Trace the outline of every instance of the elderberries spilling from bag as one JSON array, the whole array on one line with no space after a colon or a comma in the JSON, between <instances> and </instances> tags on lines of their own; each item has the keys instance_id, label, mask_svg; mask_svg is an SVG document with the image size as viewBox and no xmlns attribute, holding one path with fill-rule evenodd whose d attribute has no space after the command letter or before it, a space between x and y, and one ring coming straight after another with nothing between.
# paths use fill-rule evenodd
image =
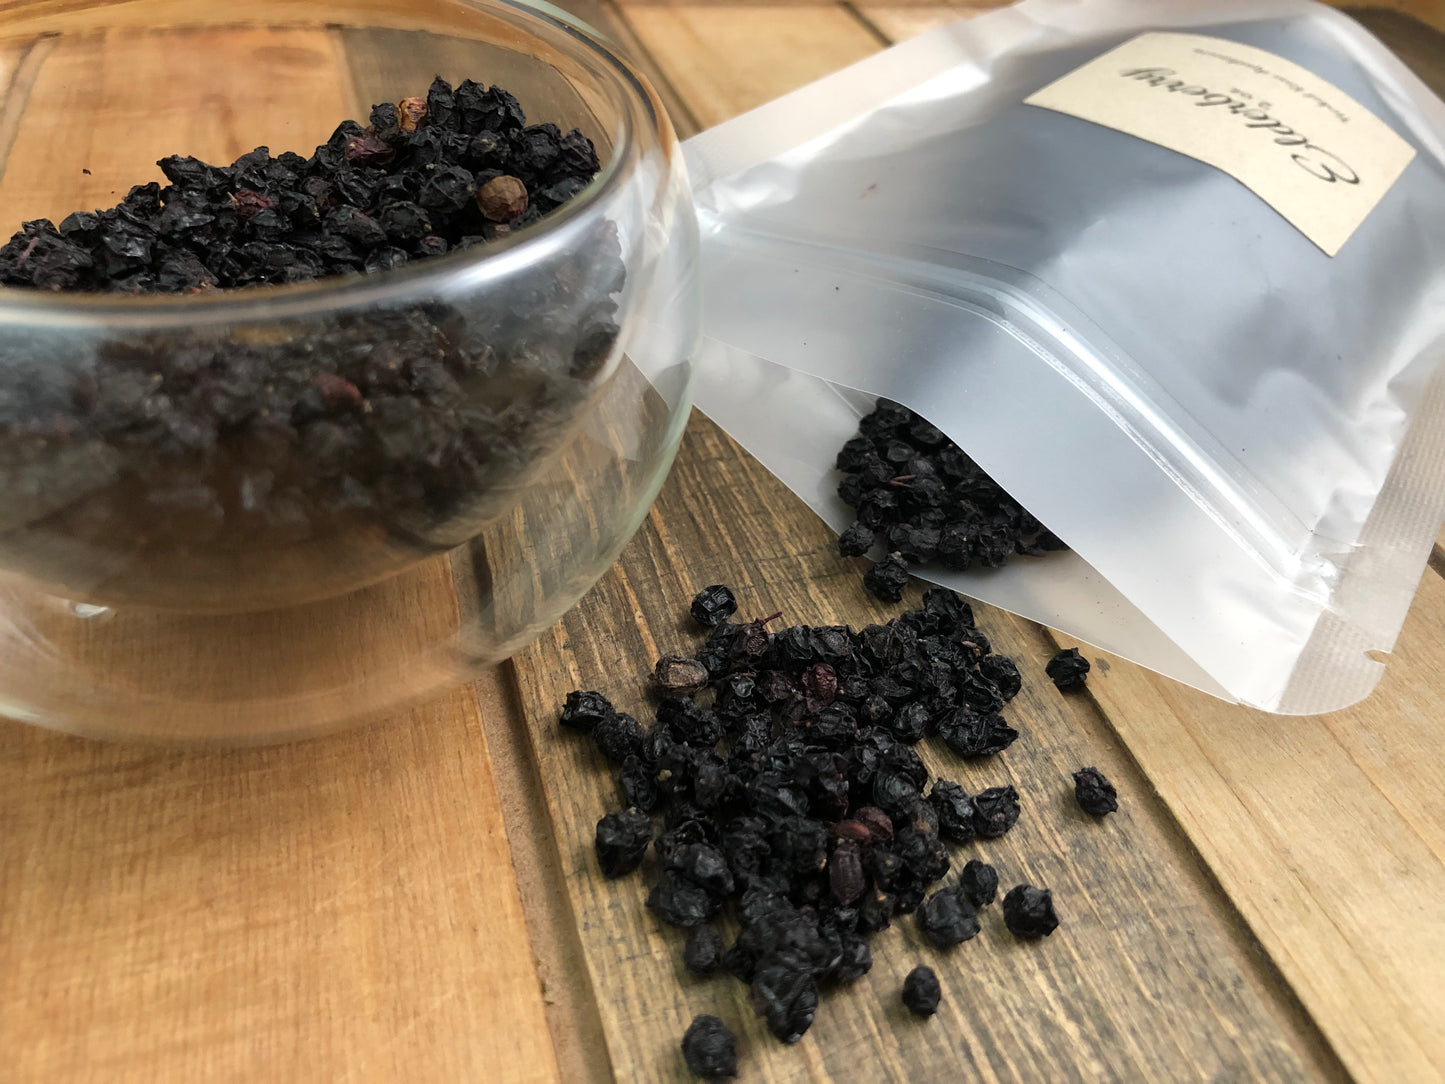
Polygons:
<instances>
[{"instance_id":1,"label":"elderberries spilling from bag","mask_svg":"<svg viewBox=\"0 0 1445 1084\"><path fill-rule=\"evenodd\" d=\"M880 548L885 555L864 575L865 588L884 601L900 602L911 564L935 564L953 571L1003 566L1015 553L1036 556L1068 547L1015 501L936 427L904 406L880 398L874 411L860 420L858 435L847 441L837 455L836 468L845 474L837 492L858 516L839 538L839 551L844 557L861 556Z\"/></svg>"},{"instance_id":2,"label":"elderberries spilling from bag","mask_svg":"<svg viewBox=\"0 0 1445 1084\"><path fill-rule=\"evenodd\" d=\"M353 563L372 578L467 537L514 496L529 464L555 447L613 352L624 266L614 225L603 222L573 248L537 259L526 271L477 293L245 323L196 325L173 331L115 331L102 338L68 341L63 359L44 343L14 343L0 377L0 532L7 532L5 557L49 579L67 580L66 554L104 553L106 579L125 567L127 585L154 583L184 602L192 574L222 592L235 573L205 562L325 539L345 548L312 548L283 589L288 603ZM224 167L177 155L158 162L169 183L138 184L113 208L27 222L0 250L0 282L8 287L129 294L194 294L379 271L496 240L531 224L583 190L600 168L592 143L579 132L528 122L513 95L467 80L454 89L438 78L424 96L374 106L367 126L347 120L310 157L259 147Z\"/></svg>"},{"instance_id":3,"label":"elderberries spilling from bag","mask_svg":"<svg viewBox=\"0 0 1445 1084\"><path fill-rule=\"evenodd\" d=\"M995 755L1019 735L997 713L1021 688L1012 660L994 654L965 600L944 588L927 590L922 605L885 624L862 628L797 626L768 632L770 618L716 624L692 659L666 655L653 675L660 697L653 726L621 743L610 737L622 715L598 692L573 692L562 710L563 726L592 733L602 753L617 764L624 811L608 812L597 828L598 861L606 874L632 866L644 814L662 813L662 832L652 843L657 862L647 904L662 921L689 930L683 962L696 975L722 968L749 985L752 1006L777 1038L795 1042L812 1024L822 989L855 981L872 967L868 936L888 926L897 914L915 912L922 935L939 947L953 946L979 933L977 909L993 901L998 878L986 864L971 862L960 879L938 886L952 864L945 842L1002 835L1016 823L1020 809L1015 788L1001 785L972 797L954 782L931 778L912 745L937 732L961 755ZM713 924L727 914L737 920L740 932L722 952ZM710 617L724 589L711 587L693 607ZM712 698L685 694L699 681L688 664L699 668Z\"/></svg>"}]
</instances>

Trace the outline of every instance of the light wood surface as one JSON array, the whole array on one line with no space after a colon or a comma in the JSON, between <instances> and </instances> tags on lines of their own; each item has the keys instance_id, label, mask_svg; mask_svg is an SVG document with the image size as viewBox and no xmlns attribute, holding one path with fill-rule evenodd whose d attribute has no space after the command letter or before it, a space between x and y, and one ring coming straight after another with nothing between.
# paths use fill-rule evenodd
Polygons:
<instances>
[{"instance_id":1,"label":"light wood surface","mask_svg":"<svg viewBox=\"0 0 1445 1084\"><path fill-rule=\"evenodd\" d=\"M1009 713L1025 738L989 766L932 756L933 766L971 787L1013 781L1025 795L1024 820L1004 840L959 850L997 862L1006 881L1035 878L1054 887L1065 926L1043 945L1016 945L988 914L982 937L945 955L923 947L909 919L874 940L875 969L851 989L825 997L815 1028L794 1048L768 1038L733 979L696 982L680 969L680 938L644 911L642 880L600 881L589 846L595 820L617 801L609 773L586 741L557 730L554 711L572 687L601 687L638 710L652 658L695 641L681 616L698 585L731 582L748 614L783 610L787 621L865 623L892 613L862 592L855 563L837 558L823 524L704 417L695 414L675 470L647 522L613 569L572 613L503 669L384 726L287 747L194 755L101 745L0 725L0 1080L685 1081L677 1041L693 1012L719 1012L740 1032L746 1080L789 1081L1432 1081L1445 1080L1445 677L1445 580L1428 569L1382 688L1357 709L1318 718L1276 718L1228 706L1100 653L1087 695L1062 698L1041 674L1058 636L991 608L977 614L999 650L1017 657L1027 687ZM684 132L722 120L948 18L985 6L585 2L569 6L635 50ZM46 96L137 70L116 58L145 37L21 39L96 5L70 0L0 4L0 79ZM258 96L279 84L315 98L317 131L279 133L277 147L321 138L354 102L365 43L318 25L277 42L256 28ZM0 214L57 213L87 193L50 187L45 144L26 111L0 113L0 145L30 164L0 178ZM1098 825L1070 809L1067 773L1095 762L1120 785L1122 812ZM948 999L941 1017L920 1027L895 1004L902 975L920 959L938 968ZM1393 12L1370 23L1419 69L1445 76L1445 42ZM178 119L186 145L232 155L251 137ZM449 578L429 578L420 604L456 610ZM91 178L142 179L101 147ZM1445 5L1424 0L1393 5L1445 27ZM389 25L410 29L444 7L424 0ZM144 26L143 5L120 3L118 21ZM168 58L153 58L139 77L163 83Z\"/></svg>"}]
</instances>

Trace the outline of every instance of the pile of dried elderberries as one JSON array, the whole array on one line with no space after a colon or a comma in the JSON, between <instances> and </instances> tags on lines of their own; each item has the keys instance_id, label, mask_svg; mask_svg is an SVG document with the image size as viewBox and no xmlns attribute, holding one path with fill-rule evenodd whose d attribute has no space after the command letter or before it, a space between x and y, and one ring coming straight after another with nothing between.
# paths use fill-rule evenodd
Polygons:
<instances>
[{"instance_id":1,"label":"pile of dried elderberries","mask_svg":"<svg viewBox=\"0 0 1445 1084\"><path fill-rule=\"evenodd\" d=\"M332 310L273 320L257 317L164 330L30 338L8 344L0 388L0 559L63 581L68 569L48 563L90 550L135 577L175 575L177 555L204 558L377 534L381 560L456 543L520 483L527 468L556 444L613 351L624 271L616 231L604 223L583 243L480 295L346 308L344 293ZM310 157L260 147L223 167L176 155L158 162L169 183L138 184L113 208L26 223L0 250L0 284L39 290L188 295L381 271L502 239L581 193L600 168L593 145L582 133L528 121L509 92L467 80L454 89L438 77L425 95L374 106L367 125L347 120ZM324 544L312 573L326 573Z\"/></svg>"},{"instance_id":2,"label":"pile of dried elderberries","mask_svg":"<svg viewBox=\"0 0 1445 1084\"><path fill-rule=\"evenodd\" d=\"M872 967L868 938L911 912L927 942L942 949L979 934L978 909L994 903L1000 882L995 868L971 859L951 881L949 844L1002 836L1021 815L1016 788L1005 784L970 795L954 781L931 777L913 746L933 734L964 757L998 754L1020 736L998 712L1022 687L1015 662L993 652L967 601L943 587L925 591L921 607L865 629L798 626L769 631L773 617L735 623L736 601L728 587L704 588L690 607L694 620L711 631L694 656L670 655L658 660L652 679L661 697L649 728L593 690L571 692L561 710L561 726L590 734L598 749L617 766L623 808L605 814L597 825L594 848L603 875L618 878L639 868L651 848L656 858L647 904L663 922L688 929L684 965L698 976L724 971L748 985L752 1005L777 1039L793 1043L812 1025L822 990L857 980ZM690 1069L706 1079L736 1075L736 1039L720 1018L703 1014L687 1030L682 1049ZM1021 939L1044 938L1059 925L1050 891L1021 883L1005 893L1001 906L1007 927ZM1094 768L1075 774L1076 797L1085 810L1101 817L1117 808L1113 786ZM916 1015L931 1016L941 998L937 976L924 966L911 974L900 995ZM737 936L726 946L717 928L727 919L737 923Z\"/></svg>"}]
</instances>

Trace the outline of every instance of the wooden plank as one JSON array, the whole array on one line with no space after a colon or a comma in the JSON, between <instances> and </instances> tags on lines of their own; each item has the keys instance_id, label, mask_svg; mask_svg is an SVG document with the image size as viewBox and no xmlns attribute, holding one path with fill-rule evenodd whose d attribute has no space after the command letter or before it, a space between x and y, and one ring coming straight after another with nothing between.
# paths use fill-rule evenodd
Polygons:
<instances>
[{"instance_id":1,"label":"wooden plank","mask_svg":"<svg viewBox=\"0 0 1445 1084\"><path fill-rule=\"evenodd\" d=\"M951 7L927 4L889 5L891 4L858 4L859 14L889 41L903 41L941 25L978 13L977 11L958 11ZM987 5L983 10L999 5Z\"/></svg>"},{"instance_id":2,"label":"wooden plank","mask_svg":"<svg viewBox=\"0 0 1445 1084\"><path fill-rule=\"evenodd\" d=\"M750 5L702 6L660 6L624 4L623 12L638 38L703 127L709 127L878 50L878 40L842 9L819 10L803 7L770 7Z\"/></svg>"},{"instance_id":3,"label":"wooden plank","mask_svg":"<svg viewBox=\"0 0 1445 1084\"><path fill-rule=\"evenodd\" d=\"M504 1065L508 1081L559 1081L474 701L454 693L389 725L302 744L218 754L188 754L80 741L8 723L0 731L0 962L7 992L0 1000L0 1047L7 1055L3 1078L16 1084L95 1080L479 1080Z\"/></svg>"},{"instance_id":4,"label":"wooden plank","mask_svg":"<svg viewBox=\"0 0 1445 1084\"><path fill-rule=\"evenodd\" d=\"M540 1082L560 1081L475 696L460 689L381 727L300 745L216 754L166 752L82 742L7 723L0 734L0 968L7 977L0 1013L5 1080L461 1080L493 1077ZM154 174L154 158L181 149L224 162L259 142L308 149L355 109L345 66L328 31L279 31L252 27L228 32L139 30L61 37L38 68L0 187L0 213L13 218L111 202L128 184ZM457 608L447 564L432 561L368 594L366 609L342 625L381 655L411 652L434 628L414 618L456 626ZM184 645L180 622L171 622L173 653L158 652L159 637L134 646L128 666L162 680ZM282 651L344 675L357 659L326 658L321 638L300 643L280 637ZM126 140L100 140L127 102L147 103L124 117ZM184 91L209 82L217 89L200 106ZM172 682L183 688L190 672L171 669Z\"/></svg>"},{"instance_id":5,"label":"wooden plank","mask_svg":"<svg viewBox=\"0 0 1445 1084\"><path fill-rule=\"evenodd\" d=\"M466 35L484 29L495 30L501 25L495 18L475 8L445 0L412 0L402 5L390 0L309 0L303 5L290 0L250 0L244 7L197 3L193 0L7 0L0 4L0 37L29 37L49 33L86 33L99 27L144 29L155 26L207 28L249 26L277 29L323 29L333 26L452 31Z\"/></svg>"},{"instance_id":6,"label":"wooden plank","mask_svg":"<svg viewBox=\"0 0 1445 1084\"><path fill-rule=\"evenodd\" d=\"M260 144L310 153L352 109L338 74L331 37L323 32L292 32L244 28L216 37L205 31L174 31L166 34L163 63L155 56L156 38L146 31L126 30L70 38L52 51L32 91L25 122L18 130L0 182L0 220L12 222L43 216L57 219L77 208L113 205L134 184L165 179L154 162L165 155L182 152L213 161L228 161ZM216 49L244 56L255 77L236 87L241 68L233 62L223 65L232 86L195 100L196 87L215 86ZM110 116L120 128L84 123L87 116ZM36 115L51 118L54 123L35 123Z\"/></svg>"},{"instance_id":7,"label":"wooden plank","mask_svg":"<svg viewBox=\"0 0 1445 1084\"><path fill-rule=\"evenodd\" d=\"M977 611L997 650L1016 656L1027 684L1008 714L1026 736L996 761L978 766L928 748L925 759L972 790L1010 780L1023 793L1027 812L1016 830L993 844L958 849L957 862L977 854L997 863L1007 884L1031 878L1056 890L1065 928L1044 945L1019 946L1001 928L995 908L979 941L943 955L923 947L909 918L874 941L874 971L853 987L825 998L816 1026L795 1049L769 1038L746 1004L746 988L726 977L700 984L681 971L679 932L661 927L642 906L646 888L639 877L608 883L597 874L590 846L592 825L618 801L610 772L588 741L559 730L554 719L562 697L573 687L599 687L635 713L646 712L645 677L655 656L697 644L684 613L693 592L705 582L733 583L745 615L782 610L786 621L867 623L897 612L863 594L856 565L834 555L830 533L777 482L706 420L696 416L673 475L643 529L599 586L550 633L515 659L522 699L617 1079L680 1080L677 1040L695 1012L717 1012L740 1031L749 1080L876 1081L942 1080L963 1069L983 1080L1312 1080L1340 1075L1283 986L1260 962L1236 918L1133 766L1127 748L1110 740L1088 701L1062 698L1041 674L1052 649L1038 628L988 608ZM1122 814L1099 826L1070 808L1069 771L1093 762L1116 779L1126 798ZM920 960L938 968L949 998L939 1019L923 1029L906 1022L895 1003L903 975Z\"/></svg>"},{"instance_id":8,"label":"wooden plank","mask_svg":"<svg viewBox=\"0 0 1445 1084\"><path fill-rule=\"evenodd\" d=\"M1102 664L1090 687L1106 716L1356 1079L1362 1082L1445 1079L1445 912L1445 817L1439 798L1445 763L1438 721L1445 716L1445 684L1439 673L1439 645L1445 641L1445 579L1428 570L1381 685L1364 704L1322 717L1278 717L1227 705L1118 659L1090 651Z\"/></svg>"}]
</instances>

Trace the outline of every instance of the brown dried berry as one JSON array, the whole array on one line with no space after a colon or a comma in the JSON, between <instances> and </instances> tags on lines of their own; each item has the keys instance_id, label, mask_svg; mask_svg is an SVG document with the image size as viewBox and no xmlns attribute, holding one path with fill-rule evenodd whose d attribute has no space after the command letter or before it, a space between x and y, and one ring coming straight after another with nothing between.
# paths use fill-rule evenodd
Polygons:
<instances>
[{"instance_id":1,"label":"brown dried berry","mask_svg":"<svg viewBox=\"0 0 1445 1084\"><path fill-rule=\"evenodd\" d=\"M869 843L873 841L873 836L868 827L854 820L843 820L831 826L830 833L835 840L846 840L858 843Z\"/></svg>"},{"instance_id":2,"label":"brown dried berry","mask_svg":"<svg viewBox=\"0 0 1445 1084\"><path fill-rule=\"evenodd\" d=\"M349 163L364 166L384 166L391 162L395 155L394 149L369 130L346 141L342 152Z\"/></svg>"},{"instance_id":3,"label":"brown dried berry","mask_svg":"<svg viewBox=\"0 0 1445 1084\"><path fill-rule=\"evenodd\" d=\"M802 683L806 696L820 706L827 706L833 703L838 691L838 683L835 670L830 664L820 663L806 669L802 676Z\"/></svg>"},{"instance_id":4,"label":"brown dried berry","mask_svg":"<svg viewBox=\"0 0 1445 1084\"><path fill-rule=\"evenodd\" d=\"M667 655L660 659L656 665L654 679L659 688L669 691L692 691L707 687L709 675L706 667L696 659L673 655Z\"/></svg>"},{"instance_id":5,"label":"brown dried berry","mask_svg":"<svg viewBox=\"0 0 1445 1084\"><path fill-rule=\"evenodd\" d=\"M360 406L363 400L362 394L356 385L337 374L326 372L317 372L313 378L314 383L328 404L335 406Z\"/></svg>"},{"instance_id":6,"label":"brown dried berry","mask_svg":"<svg viewBox=\"0 0 1445 1084\"><path fill-rule=\"evenodd\" d=\"M522 215L528 208L528 192L523 182L514 176L503 175L493 178L481 187L476 196L478 205L484 217L494 222L508 222Z\"/></svg>"},{"instance_id":7,"label":"brown dried berry","mask_svg":"<svg viewBox=\"0 0 1445 1084\"><path fill-rule=\"evenodd\" d=\"M412 132L426 122L428 114L427 102L425 97L412 96L401 99L397 104L400 126L403 132Z\"/></svg>"},{"instance_id":8,"label":"brown dried berry","mask_svg":"<svg viewBox=\"0 0 1445 1084\"><path fill-rule=\"evenodd\" d=\"M273 201L262 193L246 189L241 189L236 192L232 198L237 214L243 221L248 220L262 211L274 209L275 205Z\"/></svg>"},{"instance_id":9,"label":"brown dried berry","mask_svg":"<svg viewBox=\"0 0 1445 1084\"><path fill-rule=\"evenodd\" d=\"M853 814L853 819L867 828L874 842L885 842L893 838L893 825L890 817L880 809L871 806L859 807Z\"/></svg>"},{"instance_id":10,"label":"brown dried berry","mask_svg":"<svg viewBox=\"0 0 1445 1084\"><path fill-rule=\"evenodd\" d=\"M861 897L867 885L858 844L850 841L843 841L836 846L828 862L829 883L832 894L841 904L848 905Z\"/></svg>"}]
</instances>

